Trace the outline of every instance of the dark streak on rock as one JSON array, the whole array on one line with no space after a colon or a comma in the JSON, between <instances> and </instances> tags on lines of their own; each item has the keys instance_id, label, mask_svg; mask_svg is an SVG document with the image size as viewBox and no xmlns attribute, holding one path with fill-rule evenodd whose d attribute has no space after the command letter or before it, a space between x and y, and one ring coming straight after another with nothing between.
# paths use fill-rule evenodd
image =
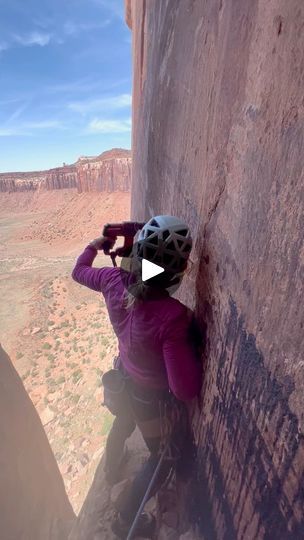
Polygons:
<instances>
[{"instance_id":1,"label":"dark streak on rock","mask_svg":"<svg viewBox=\"0 0 304 540\"><path fill-rule=\"evenodd\" d=\"M295 502L303 506L304 498L304 490L299 477L298 487L292 503L286 495L286 486L290 473L292 476L297 453L304 448L304 436L300 433L297 416L290 410L288 400L294 388L293 380L285 377L283 381L277 380L265 365L263 356L257 348L255 337L245 331L243 317L238 315L235 303L230 299L230 313L227 323L227 332L219 358L216 385L219 393L213 399L212 408L213 420L205 426L201 434L200 453L197 475L193 482L193 494L190 510L193 520L198 526L203 537L209 540L231 540L242 537L236 533L235 517L245 512L246 501L250 499L257 522L257 531L265 529L265 534L246 533L246 528L250 525L253 515L244 530L242 538L262 538L266 540L277 538L281 540L300 540L304 537L301 525L295 517ZM234 483L234 504L229 503L229 481L231 481L231 469L235 470ZM230 447L230 455L221 454L224 436L230 443L225 442L226 451ZM216 524L223 523L220 534ZM240 500L243 508L239 508Z\"/></svg>"}]
</instances>

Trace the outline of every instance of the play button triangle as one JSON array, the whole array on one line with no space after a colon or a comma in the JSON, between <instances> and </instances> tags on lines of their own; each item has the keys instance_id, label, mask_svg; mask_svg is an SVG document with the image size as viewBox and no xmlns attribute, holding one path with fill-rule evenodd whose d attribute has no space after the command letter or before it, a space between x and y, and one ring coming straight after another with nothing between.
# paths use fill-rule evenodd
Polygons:
<instances>
[{"instance_id":1,"label":"play button triangle","mask_svg":"<svg viewBox=\"0 0 304 540\"><path fill-rule=\"evenodd\" d=\"M151 262L148 260L143 258L142 261L142 281L146 281L158 275L163 272L164 272L164 268Z\"/></svg>"}]
</instances>

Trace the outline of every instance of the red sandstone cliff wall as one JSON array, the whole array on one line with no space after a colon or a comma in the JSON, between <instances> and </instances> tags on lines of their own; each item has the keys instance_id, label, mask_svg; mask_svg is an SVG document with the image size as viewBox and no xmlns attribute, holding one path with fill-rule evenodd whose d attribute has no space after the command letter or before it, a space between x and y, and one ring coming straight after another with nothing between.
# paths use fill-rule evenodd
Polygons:
<instances>
[{"instance_id":1,"label":"red sandstone cliff wall","mask_svg":"<svg viewBox=\"0 0 304 540\"><path fill-rule=\"evenodd\" d=\"M304 9L302 0L248 0L222 1L133 0L132 7L134 82L133 107L133 172L132 196L133 218L144 219L159 213L173 213L189 222L194 237L193 268L179 292L180 297L195 309L199 320L207 322L206 372L199 410L195 412L194 425L199 448L199 462L196 486L192 483L195 504L192 509L201 534L207 540L243 540L302 539L304 527L303 502L304 459L303 290L304 265L303 236L303 142Z\"/></svg>"},{"instance_id":2,"label":"red sandstone cliff wall","mask_svg":"<svg viewBox=\"0 0 304 540\"><path fill-rule=\"evenodd\" d=\"M75 188L80 192L87 191L129 191L131 179L131 155L130 151L121 149L113 149L96 157L90 158L81 158L73 165L65 166L45 171L38 171L23 173L0 173L0 192L10 192Z\"/></svg>"},{"instance_id":3,"label":"red sandstone cliff wall","mask_svg":"<svg viewBox=\"0 0 304 540\"><path fill-rule=\"evenodd\" d=\"M1 528L0 537L4 540L66 540L75 517L67 497L59 470L39 417L18 375L5 352L0 345L0 437L1 441L0 450L1 476L0 489L0 518Z\"/></svg>"},{"instance_id":4,"label":"red sandstone cliff wall","mask_svg":"<svg viewBox=\"0 0 304 540\"><path fill-rule=\"evenodd\" d=\"M132 7L131 0L125 0L125 20L130 29L132 29Z\"/></svg>"},{"instance_id":5,"label":"red sandstone cliff wall","mask_svg":"<svg viewBox=\"0 0 304 540\"><path fill-rule=\"evenodd\" d=\"M131 152L124 150L114 150L105 152L96 158L82 159L78 160L76 164L77 172L77 187L79 192L88 191L106 191L110 192L117 191L129 191L131 179Z\"/></svg>"},{"instance_id":6,"label":"red sandstone cliff wall","mask_svg":"<svg viewBox=\"0 0 304 540\"><path fill-rule=\"evenodd\" d=\"M47 190L57 189L76 188L77 186L77 170L75 165L72 165L59 168L51 169L47 171L37 171L22 173L0 173L0 192L15 192L24 191Z\"/></svg>"}]
</instances>

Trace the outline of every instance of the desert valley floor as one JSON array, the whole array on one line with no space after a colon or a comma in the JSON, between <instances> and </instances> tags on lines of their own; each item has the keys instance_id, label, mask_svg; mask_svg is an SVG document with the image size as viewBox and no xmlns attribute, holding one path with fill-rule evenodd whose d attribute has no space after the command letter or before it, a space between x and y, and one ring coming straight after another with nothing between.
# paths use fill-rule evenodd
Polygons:
<instances>
[{"instance_id":1,"label":"desert valley floor","mask_svg":"<svg viewBox=\"0 0 304 540\"><path fill-rule=\"evenodd\" d=\"M106 437L111 425L112 417L102 406L102 390L99 381L103 372L111 363L116 351L116 340L110 326L104 302L99 294L79 286L71 278L71 272L76 257L91 239L101 234L103 223L129 219L129 193L88 193L78 194L73 190L58 190L49 192L0 194L0 296L1 344L9 354L40 416L63 476L68 494L76 513L82 504L103 451ZM95 265L110 264L110 258L99 256Z\"/></svg>"}]
</instances>

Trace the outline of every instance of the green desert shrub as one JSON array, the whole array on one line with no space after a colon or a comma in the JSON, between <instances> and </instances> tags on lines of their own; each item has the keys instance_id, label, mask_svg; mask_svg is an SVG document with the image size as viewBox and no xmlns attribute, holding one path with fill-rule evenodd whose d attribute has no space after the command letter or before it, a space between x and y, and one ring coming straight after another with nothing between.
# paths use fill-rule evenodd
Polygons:
<instances>
[{"instance_id":1,"label":"green desert shrub","mask_svg":"<svg viewBox=\"0 0 304 540\"><path fill-rule=\"evenodd\" d=\"M82 377L83 376L82 373L81 369L77 368L79 369L75 370L72 374L73 382L75 383L79 381Z\"/></svg>"},{"instance_id":2,"label":"green desert shrub","mask_svg":"<svg viewBox=\"0 0 304 540\"><path fill-rule=\"evenodd\" d=\"M91 324L92 328L96 328L97 329L102 327L102 324L98 322L93 323Z\"/></svg>"},{"instance_id":3,"label":"green desert shrub","mask_svg":"<svg viewBox=\"0 0 304 540\"><path fill-rule=\"evenodd\" d=\"M63 328L65 328L69 326L69 322L70 321L67 320L63 321L60 327Z\"/></svg>"},{"instance_id":4,"label":"green desert shrub","mask_svg":"<svg viewBox=\"0 0 304 540\"><path fill-rule=\"evenodd\" d=\"M26 373L22 375L22 380L26 380L30 374L30 370L26 371Z\"/></svg>"}]
</instances>

